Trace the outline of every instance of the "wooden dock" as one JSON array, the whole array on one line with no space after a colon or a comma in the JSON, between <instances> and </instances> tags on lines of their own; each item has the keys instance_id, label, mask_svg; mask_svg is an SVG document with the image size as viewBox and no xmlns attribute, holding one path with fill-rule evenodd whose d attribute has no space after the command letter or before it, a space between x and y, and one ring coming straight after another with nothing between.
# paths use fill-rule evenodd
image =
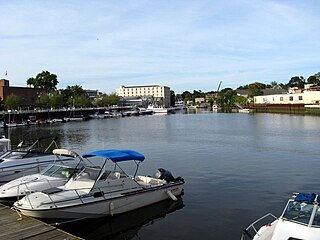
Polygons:
<instances>
[{"instance_id":1,"label":"wooden dock","mask_svg":"<svg viewBox=\"0 0 320 240\"><path fill-rule=\"evenodd\" d=\"M24 216L20 217L17 212L11 209L7 206L0 204L0 239L15 240L25 239L36 240L43 240L47 239L54 240L80 240L81 238L72 235L60 230L55 227L40 221L29 217Z\"/></svg>"}]
</instances>

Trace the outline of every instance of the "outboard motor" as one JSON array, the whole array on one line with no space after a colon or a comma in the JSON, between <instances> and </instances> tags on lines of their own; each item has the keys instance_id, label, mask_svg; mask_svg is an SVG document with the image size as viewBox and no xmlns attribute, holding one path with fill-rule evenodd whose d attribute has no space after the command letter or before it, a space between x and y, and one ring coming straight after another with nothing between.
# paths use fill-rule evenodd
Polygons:
<instances>
[{"instance_id":1,"label":"outboard motor","mask_svg":"<svg viewBox=\"0 0 320 240\"><path fill-rule=\"evenodd\" d=\"M162 179L168 182L184 181L183 178L179 177L178 178L174 178L171 172L162 168L159 168L155 174L154 177L160 179Z\"/></svg>"}]
</instances>

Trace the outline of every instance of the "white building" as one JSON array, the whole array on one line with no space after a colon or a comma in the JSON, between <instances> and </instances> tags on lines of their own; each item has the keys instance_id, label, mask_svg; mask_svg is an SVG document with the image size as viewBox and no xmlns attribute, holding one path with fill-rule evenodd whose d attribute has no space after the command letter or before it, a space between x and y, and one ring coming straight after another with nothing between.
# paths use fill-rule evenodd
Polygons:
<instances>
[{"instance_id":1,"label":"white building","mask_svg":"<svg viewBox=\"0 0 320 240\"><path fill-rule=\"evenodd\" d=\"M260 96L255 96L254 99L254 103L257 104L303 104L307 105L318 104L320 103L320 89L315 88L311 88L310 85L306 85L304 90L295 88L289 90L289 92L285 94L264 95Z\"/></svg>"},{"instance_id":2,"label":"white building","mask_svg":"<svg viewBox=\"0 0 320 240\"><path fill-rule=\"evenodd\" d=\"M127 98L148 98L153 101L160 103L158 104L162 104L166 107L170 107L170 88L166 86L154 85L147 85L145 86L121 86L120 88L116 89L116 95L120 97Z\"/></svg>"}]
</instances>

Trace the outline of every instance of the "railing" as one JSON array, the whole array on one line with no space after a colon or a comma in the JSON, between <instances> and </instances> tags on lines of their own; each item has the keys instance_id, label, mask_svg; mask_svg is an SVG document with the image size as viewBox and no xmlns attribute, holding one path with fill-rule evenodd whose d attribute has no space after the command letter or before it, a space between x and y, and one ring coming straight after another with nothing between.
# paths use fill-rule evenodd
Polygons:
<instances>
[{"instance_id":1,"label":"railing","mask_svg":"<svg viewBox=\"0 0 320 240\"><path fill-rule=\"evenodd\" d=\"M258 231L255 225L256 225L260 222L266 218L270 217L273 218L273 221L278 219L277 217L270 213L268 213L255 221L249 225L245 230L244 228L241 238L241 240L244 240L246 235L248 237L251 239L253 239L255 234L256 235ZM254 235L251 234L253 232Z\"/></svg>"}]
</instances>

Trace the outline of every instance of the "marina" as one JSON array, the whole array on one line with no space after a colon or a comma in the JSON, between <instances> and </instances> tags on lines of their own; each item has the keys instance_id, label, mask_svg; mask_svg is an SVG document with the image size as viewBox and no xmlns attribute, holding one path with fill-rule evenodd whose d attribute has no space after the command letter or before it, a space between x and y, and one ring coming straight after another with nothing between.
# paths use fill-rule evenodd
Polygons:
<instances>
[{"instance_id":1,"label":"marina","mask_svg":"<svg viewBox=\"0 0 320 240\"><path fill-rule=\"evenodd\" d=\"M82 221L72 224L63 223L57 227L77 236L87 239L102 239L98 236L108 236L108 239L118 239L125 236L129 239L193 239L201 237L203 239L240 239L243 229L257 219L269 212L279 217L291 192L318 192L317 183L313 180L320 166L317 152L320 130L317 116L310 116L270 114L254 114L222 113L214 111L205 111L196 109L192 112L163 115L149 115L137 117L113 118L58 124L34 126L12 129L12 145L15 146L22 139L51 134L59 136L58 145L82 154L101 149L134 149L145 155L148 160L141 165L139 172L146 175L153 173L160 167L170 170L176 176L182 176L185 180L184 193L178 202L171 200L152 205L116 216L96 219L93 227L86 227L88 223ZM170 211L171 207L177 206L178 210ZM163 203L163 208L157 208Z\"/></svg>"}]
</instances>

